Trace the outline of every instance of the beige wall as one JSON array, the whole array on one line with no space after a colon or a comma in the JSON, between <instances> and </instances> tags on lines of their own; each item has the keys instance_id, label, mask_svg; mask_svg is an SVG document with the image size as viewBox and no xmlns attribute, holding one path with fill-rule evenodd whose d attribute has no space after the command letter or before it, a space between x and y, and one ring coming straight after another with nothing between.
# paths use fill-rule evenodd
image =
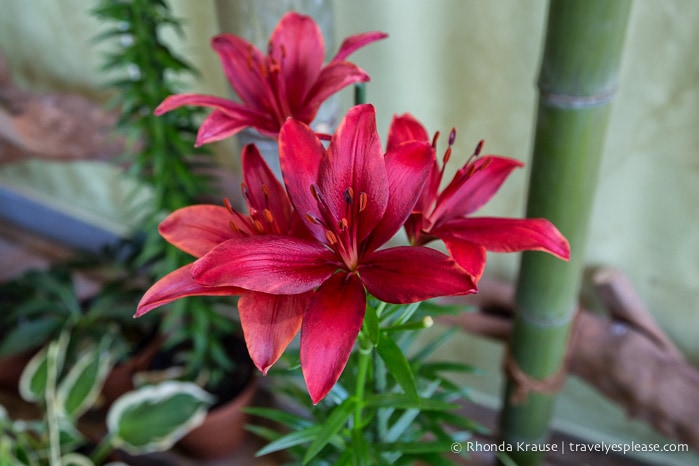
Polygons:
<instances>
[{"instance_id":1,"label":"beige wall","mask_svg":"<svg viewBox=\"0 0 699 466\"><path fill-rule=\"evenodd\" d=\"M699 47L699 2L691 0L636 0L632 12L619 91L608 135L588 245L589 263L618 266L627 272L664 328L694 360L699 360L699 159L699 65L696 53ZM456 153L465 158L479 139L484 138L488 152L529 160L536 94L535 84L546 11L545 0L468 1L464 0L356 0L336 3L337 36L377 29L390 33L390 38L357 53L353 58L373 76L367 96L377 107L381 135L385 135L392 114L410 111L432 130L458 129ZM104 77L97 72L101 51L88 41L99 29L99 24L84 11L93 3L82 0L0 0L0 47L5 51L18 84L39 89L72 89L95 96ZM51 188L98 220L121 226L129 215L121 204L123 184L110 168L88 163L70 167L27 164L1 169L3 180L46 189L46 183L37 180L52 179ZM179 49L201 68L203 80L195 88L219 95L228 92L207 39L217 31L214 1L173 1L179 15L187 18L188 38ZM517 216L522 214L528 173L521 170L513 175L496 199L483 212L490 215ZM111 180L103 194L86 196L60 184L78 185L94 178L95 169ZM511 279L517 273L517 256L492 256L487 273ZM116 191L117 202L109 201ZM88 188L97 192L106 188Z\"/></svg>"}]
</instances>

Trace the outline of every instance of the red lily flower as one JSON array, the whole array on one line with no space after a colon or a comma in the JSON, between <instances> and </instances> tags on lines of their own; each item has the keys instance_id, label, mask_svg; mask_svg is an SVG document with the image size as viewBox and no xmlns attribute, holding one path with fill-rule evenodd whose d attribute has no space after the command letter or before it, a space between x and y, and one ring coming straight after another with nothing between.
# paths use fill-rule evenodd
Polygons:
<instances>
[{"instance_id":1,"label":"red lily flower","mask_svg":"<svg viewBox=\"0 0 699 466\"><path fill-rule=\"evenodd\" d=\"M523 219L480 217L467 217L485 204L497 191L512 171L524 165L517 160L491 155L479 156L482 145L482 140L473 155L462 168L457 171L453 180L439 193L445 165L449 159L455 134L453 129L441 169L435 158L430 175L414 211L406 223L405 228L411 244L424 245L435 239L441 239L454 259L478 280L484 271L487 250L495 252L514 252L526 250L541 250L565 260L570 259L570 247L565 237L547 219ZM389 131L388 150L407 141L429 141L427 130L410 114L394 117ZM436 134L432 146L436 143Z\"/></svg>"},{"instance_id":2,"label":"red lily flower","mask_svg":"<svg viewBox=\"0 0 699 466\"><path fill-rule=\"evenodd\" d=\"M303 316L300 346L302 371L312 400L315 404L326 395L340 376L363 322L367 291L381 300L392 303L409 303L440 296L472 293L477 289L471 277L446 254L419 245L378 249L400 229L412 211L429 173L435 154L428 142L415 141L402 144L383 155L376 127L374 107L370 105L359 105L350 110L333 136L327 151L310 128L302 122L289 119L282 128L279 136L281 166L289 197L297 212L306 213L305 222L312 234L312 239L273 235L231 239L217 246L194 264L192 274L196 282L204 286L234 286L269 294L291 294L315 291Z\"/></svg>"},{"instance_id":3,"label":"red lily flower","mask_svg":"<svg viewBox=\"0 0 699 466\"><path fill-rule=\"evenodd\" d=\"M369 75L356 65L345 60L351 53L370 43L388 37L384 33L372 32L355 35L346 38L336 55L328 65L324 66L324 41L320 28L311 17L289 12L283 16L271 35L266 56L252 44L241 38L230 34L220 34L212 39L212 46L219 55L225 74L242 103L219 97L196 94L180 94L167 97L155 110L155 114L159 115L184 105L213 107L214 111L208 116L199 129L196 145L217 141L232 135L247 127L253 127L263 134L276 137L288 116L310 124L322 103L333 94L352 83L369 81Z\"/></svg>"},{"instance_id":4,"label":"red lily flower","mask_svg":"<svg viewBox=\"0 0 699 466\"><path fill-rule=\"evenodd\" d=\"M175 211L160 224L159 231L167 241L197 258L201 257L220 244L234 238L243 238L266 234L290 234L307 235L305 228L293 210L284 188L264 162L255 146L250 144L243 149L242 159L244 179L242 189L250 214L246 216L236 212L227 201L226 206L204 205L189 206ZM248 290L233 286L203 286L192 279L192 263L169 273L153 285L142 298L137 308L136 318L157 307L187 296L210 296L223 295L240 296L238 307L241 324L251 358L263 374L278 359L288 344L300 329L302 315L310 297L310 293L288 295L272 295Z\"/></svg>"}]
</instances>

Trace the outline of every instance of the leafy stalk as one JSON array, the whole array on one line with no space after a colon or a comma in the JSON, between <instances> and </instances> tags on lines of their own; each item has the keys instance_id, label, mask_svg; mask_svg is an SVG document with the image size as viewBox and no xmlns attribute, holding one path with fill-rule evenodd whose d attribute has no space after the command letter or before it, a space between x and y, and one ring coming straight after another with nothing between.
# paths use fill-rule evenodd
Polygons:
<instances>
[{"instance_id":1,"label":"leafy stalk","mask_svg":"<svg viewBox=\"0 0 699 466\"><path fill-rule=\"evenodd\" d=\"M201 201L202 197L211 193L211 183L204 169L213 165L211 154L204 149L194 147L201 109L186 107L156 117L152 111L168 96L181 92L173 78L191 77L196 73L191 66L171 50L162 39L163 30L168 26L182 34L180 23L171 13L166 2L162 0L105 0L93 11L96 16L113 24L100 38L112 40L119 39L121 45L107 59L103 69L119 73L121 77L111 83L119 92L116 101L120 106L120 127L125 134L132 135L137 141L130 155L131 173L152 189L152 204L144 208L149 212L142 228L145 237L141 263L150 265L153 280L192 261L190 257L165 242L158 234L157 225L164 216L178 209ZM234 330L232 323L222 318L215 309L213 300L190 298L172 305L171 312L165 312L165 333L170 334L169 345L188 344L192 348L188 355L187 367L190 378L194 378L201 367L215 368L211 375L215 379L220 379L231 366L221 345L222 336Z\"/></svg>"},{"instance_id":2,"label":"leafy stalk","mask_svg":"<svg viewBox=\"0 0 699 466\"><path fill-rule=\"evenodd\" d=\"M530 378L541 380L555 376L563 365L573 317L577 309L577 299L583 270L587 230L597 181L605 132L616 84L631 0L551 0L548 17L548 28L539 81L540 95L527 209L527 217L542 217L551 220L571 242L571 261L565 263L545 254L530 252L523 253L517 286L516 299L518 309L511 344L511 352L517 365ZM511 380L507 386L500 423L502 437L506 442L545 443L555 398L554 394L532 391L523 401L512 399L518 387ZM512 459L520 466L541 464L541 452L513 452Z\"/></svg>"}]
</instances>

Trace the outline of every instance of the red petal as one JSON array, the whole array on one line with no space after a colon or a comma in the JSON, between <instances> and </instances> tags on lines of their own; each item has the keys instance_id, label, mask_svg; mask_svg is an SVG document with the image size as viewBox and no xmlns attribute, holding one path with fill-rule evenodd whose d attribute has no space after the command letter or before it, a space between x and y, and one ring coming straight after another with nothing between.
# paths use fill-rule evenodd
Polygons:
<instances>
[{"instance_id":1,"label":"red petal","mask_svg":"<svg viewBox=\"0 0 699 466\"><path fill-rule=\"evenodd\" d=\"M247 202L250 207L262 213L267 208L272 216L273 223L278 229L277 234L287 234L291 228L292 208L285 189L265 162L256 146L248 143L242 150L242 165L244 181L247 186Z\"/></svg>"},{"instance_id":2,"label":"red petal","mask_svg":"<svg viewBox=\"0 0 699 466\"><path fill-rule=\"evenodd\" d=\"M434 157L434 151L430 144L426 142L411 141L400 145L388 152L385 157L385 163L389 187L389 204L379 224L371 234L369 243L364 250L368 252L377 249L392 237L404 224L413 210L430 171Z\"/></svg>"},{"instance_id":3,"label":"red petal","mask_svg":"<svg viewBox=\"0 0 699 466\"><path fill-rule=\"evenodd\" d=\"M178 299L190 296L224 296L228 295L233 296L238 295L245 291L239 288L226 286L220 287L204 287L193 281L191 274L192 264L188 264L170 273L156 282L144 295L141 299L139 303L134 317L139 317L156 308Z\"/></svg>"},{"instance_id":4,"label":"red petal","mask_svg":"<svg viewBox=\"0 0 699 466\"><path fill-rule=\"evenodd\" d=\"M467 165L458 171L454 178L439 196L434 210L429 217L432 228L442 222L458 217L471 214L490 200L514 169L523 166L522 162L512 159L494 156L481 156L471 165ZM470 170L475 170L471 176L466 176Z\"/></svg>"},{"instance_id":5,"label":"red petal","mask_svg":"<svg viewBox=\"0 0 699 466\"><path fill-rule=\"evenodd\" d=\"M219 244L231 238L234 234L228 224L232 219L225 207L212 205L195 205L178 209L163 220L159 226L159 232L168 242L182 250L196 257L201 257Z\"/></svg>"},{"instance_id":6,"label":"red petal","mask_svg":"<svg viewBox=\"0 0 699 466\"><path fill-rule=\"evenodd\" d=\"M270 55L280 66L284 77L286 98L294 115L302 109L308 93L318 77L322 67L325 53L324 42L321 30L312 18L293 12L289 12L283 16L272 33L270 39Z\"/></svg>"},{"instance_id":7,"label":"red petal","mask_svg":"<svg viewBox=\"0 0 699 466\"><path fill-rule=\"evenodd\" d=\"M429 136L426 130L422 124L410 114L407 113L399 116L394 116L389 129L387 145L387 152L391 151L395 147L404 142L415 140L420 141L430 142Z\"/></svg>"},{"instance_id":8,"label":"red petal","mask_svg":"<svg viewBox=\"0 0 699 466\"><path fill-rule=\"evenodd\" d=\"M371 43L388 37L388 33L378 32L369 32L353 35L345 38L333 60L333 62L339 61L343 61L351 54L357 50Z\"/></svg>"},{"instance_id":9,"label":"red petal","mask_svg":"<svg viewBox=\"0 0 699 466\"><path fill-rule=\"evenodd\" d=\"M429 136L426 130L419 121L411 115L406 113L400 116L394 116L389 131L387 147L387 153L402 143L413 140L430 142ZM435 157L432 167L429 178L415 206L416 212L427 212L432 206L436 198L442 176L441 170Z\"/></svg>"},{"instance_id":10,"label":"red petal","mask_svg":"<svg viewBox=\"0 0 699 466\"><path fill-rule=\"evenodd\" d=\"M326 156L321 162L319 174L319 187L329 207L334 219L338 221L348 216L348 209L345 192L348 188L352 189L355 200L352 209L356 209L361 193L365 193L367 198L366 207L354 220L348 218L349 221L357 225L351 229L354 237L352 242L356 244L364 240L377 224L385 212L388 201L388 181L383 153L376 127L375 108L369 104L355 106L350 109L336 130L329 145Z\"/></svg>"},{"instance_id":11,"label":"red petal","mask_svg":"<svg viewBox=\"0 0 699 466\"><path fill-rule=\"evenodd\" d=\"M461 267L473 277L475 282L479 281L485 269L487 257L486 252L486 248L477 244L470 243L456 240L453 241L448 239L442 238L446 246L450 256L455 260L457 264Z\"/></svg>"},{"instance_id":12,"label":"red petal","mask_svg":"<svg viewBox=\"0 0 699 466\"><path fill-rule=\"evenodd\" d=\"M444 237L448 237L451 242L459 241L473 243L485 247L488 251L501 252L515 252L527 250L538 250L546 252L562 259L569 260L570 256L570 247L566 238L546 219L522 219L477 217L452 220L440 227L437 233Z\"/></svg>"},{"instance_id":13,"label":"red petal","mask_svg":"<svg viewBox=\"0 0 699 466\"><path fill-rule=\"evenodd\" d=\"M279 135L279 148L281 169L289 197L296 211L303 217L310 213L319 218L317 202L312 198L310 186L318 183L318 173L321 161L325 154L325 150L321 142L311 129L305 124L296 120L290 119L283 126ZM320 241L325 241L325 233L322 227L310 222L306 222L309 228Z\"/></svg>"},{"instance_id":14,"label":"red petal","mask_svg":"<svg viewBox=\"0 0 699 466\"><path fill-rule=\"evenodd\" d=\"M360 280L354 275L347 275L338 273L323 284L312 297L302 323L300 347L300 354L302 370L312 402L316 404L325 397L338 380L347 362L363 321L366 303L365 292Z\"/></svg>"},{"instance_id":15,"label":"red petal","mask_svg":"<svg viewBox=\"0 0 699 466\"><path fill-rule=\"evenodd\" d=\"M264 116L264 113L256 112L247 107L233 101L219 97L200 94L175 94L167 97L158 105L154 111L155 116L159 116L170 111L183 106L195 106L210 107L218 109L228 115L236 116L242 119L258 117Z\"/></svg>"},{"instance_id":16,"label":"red petal","mask_svg":"<svg viewBox=\"0 0 699 466\"><path fill-rule=\"evenodd\" d=\"M225 74L231 86L247 107L260 113L278 114L278 109L276 105L274 95L267 81L263 75L263 69L265 68L266 58L254 45L237 36L225 33L214 37L210 43L219 56Z\"/></svg>"},{"instance_id":17,"label":"red petal","mask_svg":"<svg viewBox=\"0 0 699 466\"><path fill-rule=\"evenodd\" d=\"M296 294L308 291L322 284L337 268L334 254L317 242L281 236L265 235L242 238L233 238L219 245L194 263L192 270L192 276L197 283L206 286L237 286L249 290L272 294Z\"/></svg>"},{"instance_id":18,"label":"red petal","mask_svg":"<svg viewBox=\"0 0 699 466\"><path fill-rule=\"evenodd\" d=\"M298 332L301 326L302 316L312 293L307 293L296 295L274 295L252 292L247 292L242 295L238 302L238 307L241 324L249 353L257 368L265 374L268 370L279 358L290 342Z\"/></svg>"},{"instance_id":19,"label":"red petal","mask_svg":"<svg viewBox=\"0 0 699 466\"><path fill-rule=\"evenodd\" d=\"M314 119L321 104L331 96L345 87L353 83L369 81L369 76L365 71L353 64L348 62L332 62L322 69L315 83L306 96L303 106L295 115L296 118L309 123Z\"/></svg>"},{"instance_id":20,"label":"red petal","mask_svg":"<svg viewBox=\"0 0 699 466\"><path fill-rule=\"evenodd\" d=\"M196 147L228 138L247 127L254 127L263 134L275 136L279 127L266 116L250 115L243 116L239 115L232 115L220 109L215 109L201 124L197 134Z\"/></svg>"},{"instance_id":21,"label":"red petal","mask_svg":"<svg viewBox=\"0 0 699 466\"><path fill-rule=\"evenodd\" d=\"M457 265L453 259L438 251L424 247L401 246L377 251L365 258L359 268L359 276L369 292L380 300L391 303L407 303L421 301L441 296L462 295L476 292L476 285L470 274Z\"/></svg>"}]
</instances>

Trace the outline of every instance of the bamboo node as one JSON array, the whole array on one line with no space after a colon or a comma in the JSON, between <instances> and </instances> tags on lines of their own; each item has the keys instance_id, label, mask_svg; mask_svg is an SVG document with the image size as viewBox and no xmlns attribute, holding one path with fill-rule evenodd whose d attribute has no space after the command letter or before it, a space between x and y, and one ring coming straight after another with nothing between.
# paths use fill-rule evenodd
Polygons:
<instances>
[{"instance_id":1,"label":"bamboo node","mask_svg":"<svg viewBox=\"0 0 699 466\"><path fill-rule=\"evenodd\" d=\"M559 93L548 90L540 87L540 97L541 101L550 106L565 109L578 109L602 106L611 102L614 98L617 92L617 87L609 88L590 95L579 95Z\"/></svg>"},{"instance_id":2,"label":"bamboo node","mask_svg":"<svg viewBox=\"0 0 699 466\"><path fill-rule=\"evenodd\" d=\"M522 405L527 401L529 393L533 392L552 395L560 391L563 387L569 370L571 351L577 336L577 324L579 319L580 311L578 308L572 323L565 354L561 364L555 373L543 379L538 379L530 376L523 371L517 362L512 353L510 345L507 345L505 354L504 367L504 371L507 378L513 388L510 398L511 405Z\"/></svg>"}]
</instances>

